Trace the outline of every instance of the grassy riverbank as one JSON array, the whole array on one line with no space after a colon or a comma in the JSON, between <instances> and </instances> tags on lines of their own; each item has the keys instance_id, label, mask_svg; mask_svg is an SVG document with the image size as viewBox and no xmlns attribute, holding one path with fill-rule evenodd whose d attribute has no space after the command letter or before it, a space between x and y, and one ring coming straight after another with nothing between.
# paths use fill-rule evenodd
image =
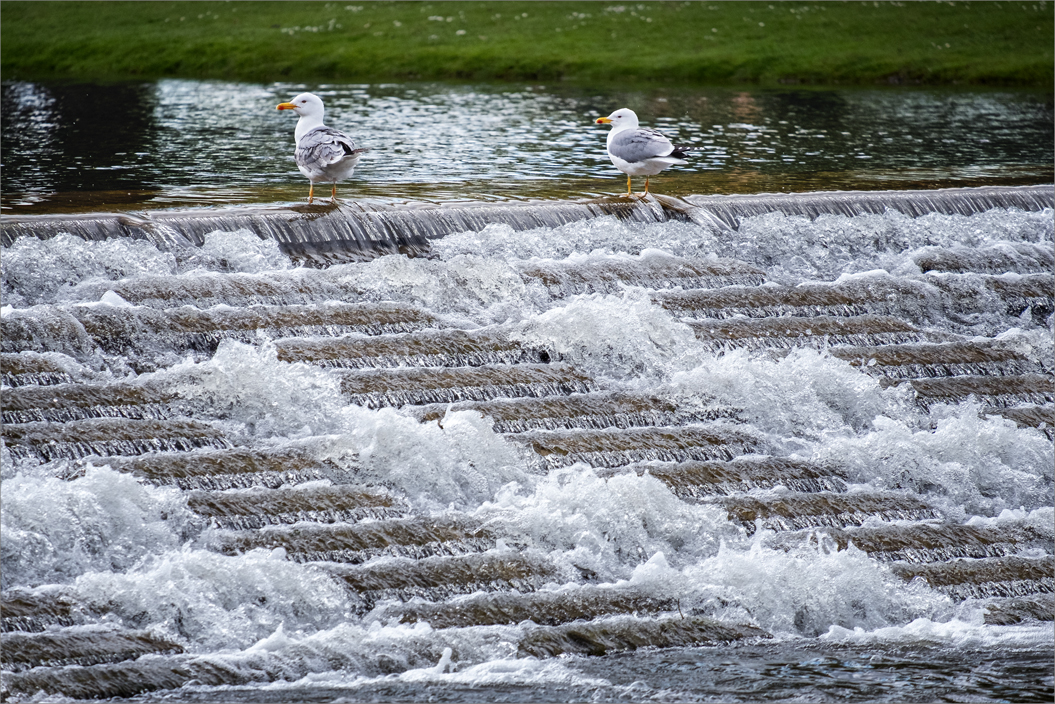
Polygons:
<instances>
[{"instance_id":1,"label":"grassy riverbank","mask_svg":"<svg viewBox=\"0 0 1055 704\"><path fill-rule=\"evenodd\" d=\"M902 83L1036 86L1050 88L1053 82L1053 3L813 2L384 2L5 2L0 6L0 57L4 79L30 78L92 80L173 77L249 80L360 81L439 79L498 80L630 80L712 84L751 83L875 84Z\"/></svg>"}]
</instances>

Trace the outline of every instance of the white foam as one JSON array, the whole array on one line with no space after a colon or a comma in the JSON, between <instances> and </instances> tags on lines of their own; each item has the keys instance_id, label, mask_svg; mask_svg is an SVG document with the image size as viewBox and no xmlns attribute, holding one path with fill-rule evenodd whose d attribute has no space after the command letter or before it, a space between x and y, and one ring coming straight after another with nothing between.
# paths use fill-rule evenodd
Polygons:
<instances>
[{"instance_id":1,"label":"white foam","mask_svg":"<svg viewBox=\"0 0 1055 704\"><path fill-rule=\"evenodd\" d=\"M292 265L288 257L282 253L278 242L272 239L263 239L245 229L231 232L217 231L205 234L203 246L163 251L148 241L125 238L90 241L64 233L47 240L22 236L2 252L2 291L5 302L16 307L79 300L79 286L134 279L144 277L212 271L253 273L289 269ZM113 305L120 305L111 300L103 300Z\"/></svg>"},{"instance_id":2,"label":"white foam","mask_svg":"<svg viewBox=\"0 0 1055 704\"><path fill-rule=\"evenodd\" d=\"M347 265L331 268L326 277L359 291L364 301L394 301L423 306L435 313L457 316L471 315L476 321L502 322L519 319L540 304L526 287L517 270L503 260L485 258L474 254L464 254L445 262L416 258L412 259L399 255L384 256L362 265ZM467 321L465 325L473 328L480 323Z\"/></svg>"},{"instance_id":3,"label":"white foam","mask_svg":"<svg viewBox=\"0 0 1055 704\"><path fill-rule=\"evenodd\" d=\"M380 483L402 490L420 508L435 510L449 506L467 509L491 498L503 484L516 481L527 481L532 468L526 465L519 450L492 430L492 422L474 411L448 413L441 428L435 423L421 424L390 409L358 413L359 423L346 438L357 450L361 467L355 475L363 481Z\"/></svg>"},{"instance_id":4,"label":"white foam","mask_svg":"<svg viewBox=\"0 0 1055 704\"><path fill-rule=\"evenodd\" d=\"M833 437L815 448L813 460L836 463L848 469L852 481L870 484L873 488L911 490L939 506L950 520L959 521L973 515L994 517L1006 509L1025 508L1034 509L1050 505L1055 456L1051 442L1038 429L1017 427L1015 423L999 416L980 416L977 404L966 402L950 409L946 417L938 417L935 428L916 428L904 421L878 416L869 431L853 437Z\"/></svg>"},{"instance_id":5,"label":"white foam","mask_svg":"<svg viewBox=\"0 0 1055 704\"><path fill-rule=\"evenodd\" d=\"M254 346L225 340L211 360L199 362L188 361L152 376L155 382L177 393L200 419L214 418L233 442L257 442L264 439L301 439L327 436L315 443L327 457L356 456L356 481L382 483L407 493L422 506L475 505L491 496L503 484L523 478L525 470L519 450L492 430L492 423L475 412L463 411L449 414L442 424L423 424L390 408L372 410L349 404L341 394L339 378L334 372L305 364L280 362L274 345Z\"/></svg>"},{"instance_id":6,"label":"white foam","mask_svg":"<svg viewBox=\"0 0 1055 704\"><path fill-rule=\"evenodd\" d=\"M144 628L173 639L195 653L248 649L252 653L280 651L306 633L329 628L353 618L358 605L353 595L318 568L286 561L283 551L255 550L233 557L187 547L181 550L159 551L129 572L87 572L74 582L79 598L108 612L127 627Z\"/></svg>"},{"instance_id":7,"label":"white foam","mask_svg":"<svg viewBox=\"0 0 1055 704\"><path fill-rule=\"evenodd\" d=\"M904 625L868 629L859 627L848 629L836 625L820 637L825 640L863 645L894 645L913 646L922 644L947 646L961 649L1032 650L1046 647L1050 649L1055 642L1055 632L1050 625L1043 624L1010 626L996 628L979 623L959 620L936 621L926 618L918 618Z\"/></svg>"},{"instance_id":8,"label":"white foam","mask_svg":"<svg viewBox=\"0 0 1055 704\"><path fill-rule=\"evenodd\" d=\"M262 238L246 228L233 231L213 231L204 236L204 242L201 247L181 250L177 253L180 273L201 270L234 273L257 273L269 271L289 269L293 266L288 256L283 253L277 240L269 238Z\"/></svg>"},{"instance_id":9,"label":"white foam","mask_svg":"<svg viewBox=\"0 0 1055 704\"><path fill-rule=\"evenodd\" d=\"M106 570L120 572L130 569L142 558L174 548L193 534L193 516L185 507L185 498L175 489L157 488L140 483L134 477L116 472L108 467L89 466L83 477L67 482L50 476L19 475L4 478L0 499L3 536L3 582L4 588L68 582L87 570Z\"/></svg>"},{"instance_id":10,"label":"white foam","mask_svg":"<svg viewBox=\"0 0 1055 704\"><path fill-rule=\"evenodd\" d=\"M995 209L987 212L965 216L932 213L915 219L892 209L881 215L822 215L815 219L774 213L745 218L736 231L723 236L714 251L721 256L735 257L766 268L768 278L785 283L797 283L803 280L835 280L841 275L880 269L899 275L919 274L920 270L912 258L928 247L952 248L989 246L1007 242L1050 244L1055 236L1051 209L1035 212Z\"/></svg>"},{"instance_id":11,"label":"white foam","mask_svg":"<svg viewBox=\"0 0 1055 704\"><path fill-rule=\"evenodd\" d=\"M257 346L224 340L211 359L199 363L190 359L150 376L153 382L175 393L201 417L222 421L226 430L238 437L248 439L266 437L295 438L339 432L345 428L348 418L342 411L345 405L340 392L339 378L327 371L305 364L279 362L275 345L268 343Z\"/></svg>"},{"instance_id":12,"label":"white foam","mask_svg":"<svg viewBox=\"0 0 1055 704\"><path fill-rule=\"evenodd\" d=\"M881 389L879 382L843 360L809 349L797 349L778 361L739 350L720 356L700 355L693 370L673 374L671 382L674 391L684 403L704 406L715 403L744 409L744 415L758 429L781 438L786 442L792 438L817 439L826 437L851 436L872 426L873 419L882 414L913 417L914 412L906 389ZM789 452L806 447L793 443L788 446Z\"/></svg>"},{"instance_id":13,"label":"white foam","mask_svg":"<svg viewBox=\"0 0 1055 704\"><path fill-rule=\"evenodd\" d=\"M872 629L904 623L920 617L937 617L950 612L952 607L949 599L916 582L907 583L854 547L839 551L831 550L821 540L817 545L787 550L763 548L760 530L749 549L724 545L715 556L683 570L691 585L681 605L702 609L729 620L746 617L769 632L813 636L826 632L833 623L848 628Z\"/></svg>"},{"instance_id":14,"label":"white foam","mask_svg":"<svg viewBox=\"0 0 1055 704\"><path fill-rule=\"evenodd\" d=\"M61 234L48 240L26 237L19 238L9 247L5 247L0 268L2 272L4 301L17 307L75 299L75 287L79 284L92 281L115 281L139 275L176 273L176 259L172 253L160 251L148 241L121 238L98 241L87 241L68 234Z\"/></svg>"},{"instance_id":15,"label":"white foam","mask_svg":"<svg viewBox=\"0 0 1055 704\"><path fill-rule=\"evenodd\" d=\"M992 517L974 516L966 521L967 525L986 527L996 527L1010 525L1024 525L1046 534L1055 535L1055 508L1049 507L1042 507L1028 512L1023 508L1002 510L999 515Z\"/></svg>"},{"instance_id":16,"label":"white foam","mask_svg":"<svg viewBox=\"0 0 1055 704\"><path fill-rule=\"evenodd\" d=\"M449 235L433 242L433 248L439 256L448 260L465 255L478 255L501 259L564 259L574 255L600 255L620 253L635 255L656 247L656 242L662 242L662 251L679 256L706 258L718 240L698 226L682 222L642 223L625 222L613 216L578 221L552 228L547 227L515 232L509 225L489 225L478 233L471 232Z\"/></svg>"},{"instance_id":17,"label":"white foam","mask_svg":"<svg viewBox=\"0 0 1055 704\"><path fill-rule=\"evenodd\" d=\"M118 294L111 290L107 290L100 298L100 303L117 307L132 307L132 304Z\"/></svg>"},{"instance_id":18,"label":"white foam","mask_svg":"<svg viewBox=\"0 0 1055 704\"><path fill-rule=\"evenodd\" d=\"M545 312L519 325L513 334L516 339L555 350L562 359L593 375L622 379L643 377L652 383L675 370L691 368L703 352L690 328L650 301L644 289L630 289L616 295L586 295L573 297L570 302Z\"/></svg>"},{"instance_id":19,"label":"white foam","mask_svg":"<svg viewBox=\"0 0 1055 704\"><path fill-rule=\"evenodd\" d=\"M483 687L512 684L523 685L553 685L596 687L610 685L606 679L585 676L558 660L541 661L531 657L513 659L509 658L492 660L475 664L469 664L457 669L452 668L449 674L438 676L435 670L415 670L402 673L398 678L408 681L423 681L453 684L467 684Z\"/></svg>"},{"instance_id":20,"label":"white foam","mask_svg":"<svg viewBox=\"0 0 1055 704\"><path fill-rule=\"evenodd\" d=\"M525 537L534 548L547 551L574 576L576 569L587 569L606 581L630 578L637 564L646 562L659 552L680 566L715 553L722 536L735 539L740 532L729 524L722 510L716 507L686 503L676 498L664 484L654 477L631 473L603 479L591 468L579 464L553 471L529 485L509 484L501 489L493 501L484 503L475 514L488 523Z\"/></svg>"}]
</instances>

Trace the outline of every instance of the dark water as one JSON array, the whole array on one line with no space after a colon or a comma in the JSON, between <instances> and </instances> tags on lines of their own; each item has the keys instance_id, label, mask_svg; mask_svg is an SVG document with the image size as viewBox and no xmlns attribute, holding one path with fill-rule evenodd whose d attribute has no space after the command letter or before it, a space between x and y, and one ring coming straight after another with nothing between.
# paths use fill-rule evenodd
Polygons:
<instances>
[{"instance_id":1,"label":"dark water","mask_svg":"<svg viewBox=\"0 0 1055 704\"><path fill-rule=\"evenodd\" d=\"M1049 183L1053 175L1052 94L1039 92L855 89L830 90L528 85L392 84L358 85L253 84L166 80L112 85L4 83L2 147L3 213L28 213L296 201L305 198L307 185L292 163L294 117L276 110L274 105L305 89L319 93L327 104L327 121L371 149L352 181L341 187L343 197L390 201L576 197L621 192L624 181L604 154L605 129L592 121L622 106L636 110L643 122L699 149L691 164L673 169L656 179L656 190L668 194L864 190Z\"/></svg>"},{"instance_id":2,"label":"dark water","mask_svg":"<svg viewBox=\"0 0 1055 704\"><path fill-rule=\"evenodd\" d=\"M223 690L187 688L179 693L146 697L146 701L222 701L270 704L282 702L376 702L380 701L493 702L545 701L550 702L748 702L771 701L825 702L838 701L869 702L1001 701L1051 702L1054 678L1050 658L1043 652L993 652L982 648L965 651L918 647L893 652L888 648L820 648L813 644L793 644L730 646L718 648L686 648L622 653L601 658L575 658L562 663L569 674L564 681L475 683L458 678L457 673L413 683L394 677L344 684L324 684L308 687L295 684L268 689L231 687Z\"/></svg>"}]
</instances>

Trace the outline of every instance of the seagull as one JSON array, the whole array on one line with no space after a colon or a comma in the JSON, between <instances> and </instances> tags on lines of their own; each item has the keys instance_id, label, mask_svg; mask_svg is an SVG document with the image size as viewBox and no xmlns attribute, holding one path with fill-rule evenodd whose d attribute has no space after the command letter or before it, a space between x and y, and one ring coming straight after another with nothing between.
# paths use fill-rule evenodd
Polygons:
<instances>
[{"instance_id":1,"label":"seagull","mask_svg":"<svg viewBox=\"0 0 1055 704\"><path fill-rule=\"evenodd\" d=\"M368 149L357 148L353 140L341 132L323 125L324 108L322 100L314 94L304 92L289 101L278 105L277 110L292 110L300 116L295 131L296 148L295 161L299 169L310 181L308 204L313 203L313 190L316 183L333 183L331 202L336 203L336 182L349 178L358 162L361 154Z\"/></svg>"},{"instance_id":2,"label":"seagull","mask_svg":"<svg viewBox=\"0 0 1055 704\"><path fill-rule=\"evenodd\" d=\"M686 156L689 147L673 145L662 133L655 130L640 127L637 115L631 110L624 108L613 112L610 116L598 118L595 124L612 124L613 128L607 136L607 150L611 160L617 169L627 174L628 197L631 193L631 176L646 176L645 189L644 193L648 193L649 176L654 175L674 164L687 164L682 158Z\"/></svg>"}]
</instances>

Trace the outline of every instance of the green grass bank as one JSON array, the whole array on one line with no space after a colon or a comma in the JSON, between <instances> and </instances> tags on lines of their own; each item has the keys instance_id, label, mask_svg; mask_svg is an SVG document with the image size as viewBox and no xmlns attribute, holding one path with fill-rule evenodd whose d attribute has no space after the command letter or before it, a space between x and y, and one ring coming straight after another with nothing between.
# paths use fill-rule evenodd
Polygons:
<instances>
[{"instance_id":1,"label":"green grass bank","mask_svg":"<svg viewBox=\"0 0 1055 704\"><path fill-rule=\"evenodd\" d=\"M992 85L1051 88L1055 79L1055 3L1049 2L496 2L92 2L21 2L6 0L0 4L0 70L4 79L113 80L170 77L246 80L361 81L452 79L487 80L656 81L705 84L873 84L878 83Z\"/></svg>"}]
</instances>

